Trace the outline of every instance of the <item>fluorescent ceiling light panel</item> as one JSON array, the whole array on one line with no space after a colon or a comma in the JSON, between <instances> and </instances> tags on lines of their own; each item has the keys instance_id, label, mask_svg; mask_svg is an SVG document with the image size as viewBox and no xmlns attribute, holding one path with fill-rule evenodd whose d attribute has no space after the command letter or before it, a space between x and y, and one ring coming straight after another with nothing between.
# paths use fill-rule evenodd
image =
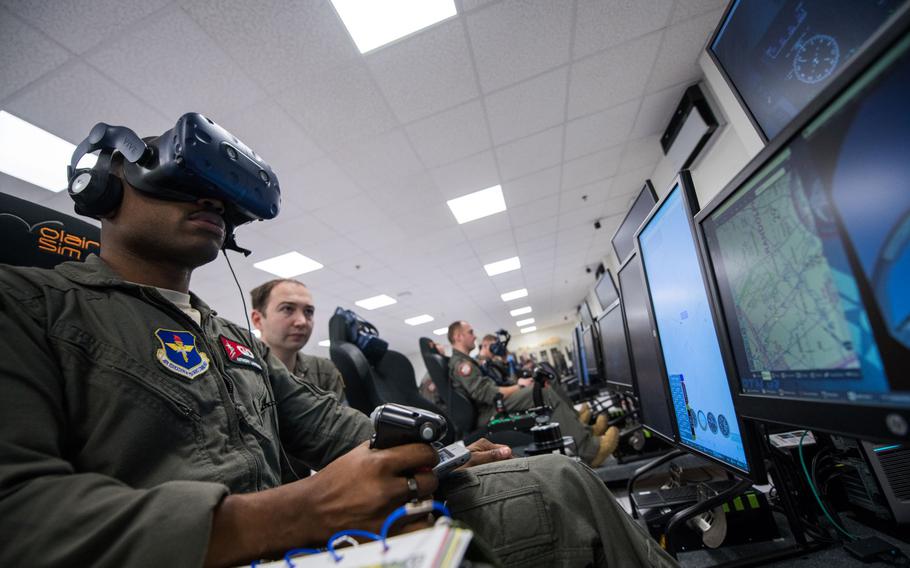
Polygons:
<instances>
[{"instance_id":1,"label":"fluorescent ceiling light panel","mask_svg":"<svg viewBox=\"0 0 910 568\"><path fill-rule=\"evenodd\" d=\"M447 201L448 206L459 224L462 224L507 210L500 185L492 187L478 191Z\"/></svg>"},{"instance_id":2,"label":"fluorescent ceiling light panel","mask_svg":"<svg viewBox=\"0 0 910 568\"><path fill-rule=\"evenodd\" d=\"M537 326L529 326L531 327L526 327L519 330L523 334L529 333L533 332L537 330Z\"/></svg>"},{"instance_id":3,"label":"fluorescent ceiling light panel","mask_svg":"<svg viewBox=\"0 0 910 568\"><path fill-rule=\"evenodd\" d=\"M355 301L356 305L368 310L373 310L397 303L397 300L385 294L378 295L368 298Z\"/></svg>"},{"instance_id":4,"label":"fluorescent ceiling light panel","mask_svg":"<svg viewBox=\"0 0 910 568\"><path fill-rule=\"evenodd\" d=\"M528 318L516 322L516 326L519 327L523 327L535 323L535 318Z\"/></svg>"},{"instance_id":5,"label":"fluorescent ceiling light panel","mask_svg":"<svg viewBox=\"0 0 910 568\"><path fill-rule=\"evenodd\" d=\"M447 327L442 327L444 328L440 328L433 330L433 334L437 335L438 336L447 335L448 329Z\"/></svg>"},{"instance_id":6,"label":"fluorescent ceiling light panel","mask_svg":"<svg viewBox=\"0 0 910 568\"><path fill-rule=\"evenodd\" d=\"M333 5L361 53L365 53L456 15L456 9L453 0L332 0Z\"/></svg>"},{"instance_id":7,"label":"fluorescent ceiling light panel","mask_svg":"<svg viewBox=\"0 0 910 568\"><path fill-rule=\"evenodd\" d=\"M504 302L508 302L517 299L527 297L528 293L527 289L523 288L501 294L501 297Z\"/></svg>"},{"instance_id":8,"label":"fluorescent ceiling light panel","mask_svg":"<svg viewBox=\"0 0 910 568\"><path fill-rule=\"evenodd\" d=\"M324 265L295 251L293 251L285 254L255 263L254 267L282 278L289 278L317 270L322 269Z\"/></svg>"},{"instance_id":9,"label":"fluorescent ceiling light panel","mask_svg":"<svg viewBox=\"0 0 910 568\"><path fill-rule=\"evenodd\" d=\"M510 311L510 316L514 317L527 314L532 312L532 308L529 306L525 306L525 307L514 309Z\"/></svg>"},{"instance_id":10,"label":"fluorescent ceiling light panel","mask_svg":"<svg viewBox=\"0 0 910 568\"><path fill-rule=\"evenodd\" d=\"M518 256L513 257L483 265L488 276L493 276L520 269L522 267Z\"/></svg>"},{"instance_id":11,"label":"fluorescent ceiling light panel","mask_svg":"<svg viewBox=\"0 0 910 568\"><path fill-rule=\"evenodd\" d=\"M54 192L59 192L66 189L68 185L66 170L76 146L40 128L5 111L0 111L0 171L11 176ZM97 155L89 154L79 161L78 167L92 168L97 160Z\"/></svg>"},{"instance_id":12,"label":"fluorescent ceiling light panel","mask_svg":"<svg viewBox=\"0 0 910 568\"><path fill-rule=\"evenodd\" d=\"M318 342L318 345L322 347L329 347L331 343L330 340L326 339Z\"/></svg>"},{"instance_id":13,"label":"fluorescent ceiling light panel","mask_svg":"<svg viewBox=\"0 0 910 568\"><path fill-rule=\"evenodd\" d=\"M430 322L434 320L434 318L426 313L421 315L406 319L405 323L412 326L415 326Z\"/></svg>"}]
</instances>

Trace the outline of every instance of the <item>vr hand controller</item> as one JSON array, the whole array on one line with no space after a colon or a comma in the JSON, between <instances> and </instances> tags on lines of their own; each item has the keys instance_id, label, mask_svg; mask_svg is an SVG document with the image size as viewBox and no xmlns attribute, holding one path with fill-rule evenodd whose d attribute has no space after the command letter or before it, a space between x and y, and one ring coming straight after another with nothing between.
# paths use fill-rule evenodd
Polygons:
<instances>
[{"instance_id":1,"label":"vr hand controller","mask_svg":"<svg viewBox=\"0 0 910 568\"><path fill-rule=\"evenodd\" d=\"M425 443L433 445L439 456L439 462L433 469L434 473L440 479L456 468L469 461L471 453L461 441L442 448L440 441L446 434L447 426L445 418L438 414L417 408L391 403L387 403L376 408L371 414L373 426L375 432L371 440L370 447L376 449L383 449L410 443Z\"/></svg>"}]
</instances>

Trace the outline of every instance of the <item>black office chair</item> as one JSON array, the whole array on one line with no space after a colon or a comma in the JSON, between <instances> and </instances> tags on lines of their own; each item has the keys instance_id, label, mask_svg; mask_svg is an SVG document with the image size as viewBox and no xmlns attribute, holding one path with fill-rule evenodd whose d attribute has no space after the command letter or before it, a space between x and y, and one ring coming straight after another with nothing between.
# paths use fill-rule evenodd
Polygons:
<instances>
[{"instance_id":1,"label":"black office chair","mask_svg":"<svg viewBox=\"0 0 910 568\"><path fill-rule=\"evenodd\" d=\"M341 374L345 382L346 397L350 406L368 415L378 406L382 403L382 399L375 386L371 364L362 350L352 342L349 333L349 327L346 322L343 315L336 312L329 321L330 358Z\"/></svg>"},{"instance_id":2,"label":"black office chair","mask_svg":"<svg viewBox=\"0 0 910 568\"><path fill-rule=\"evenodd\" d=\"M84 221L31 202L5 194L0 193L0 235L3 239L3 247L0 247L0 263L28 267L52 268L61 262L73 260L82 261L91 253L100 253L100 229Z\"/></svg>"},{"instance_id":3,"label":"black office chair","mask_svg":"<svg viewBox=\"0 0 910 568\"><path fill-rule=\"evenodd\" d=\"M472 402L462 394L453 388L448 372L448 357L441 355L431 347L432 340L423 336L419 341L420 352L432 381L444 403L452 421L461 436L465 436L473 431L475 422L477 418L477 412Z\"/></svg>"}]
</instances>

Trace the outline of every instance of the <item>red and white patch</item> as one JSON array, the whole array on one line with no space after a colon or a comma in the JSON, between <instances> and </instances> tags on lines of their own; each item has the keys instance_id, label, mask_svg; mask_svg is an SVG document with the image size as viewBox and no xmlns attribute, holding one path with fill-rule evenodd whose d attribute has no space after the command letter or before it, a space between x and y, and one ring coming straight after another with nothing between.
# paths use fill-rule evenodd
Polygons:
<instances>
[{"instance_id":1,"label":"red and white patch","mask_svg":"<svg viewBox=\"0 0 910 568\"><path fill-rule=\"evenodd\" d=\"M461 364L458 368L458 374L461 376L466 377L470 375L472 370L471 365L466 362Z\"/></svg>"},{"instance_id":2,"label":"red and white patch","mask_svg":"<svg viewBox=\"0 0 910 568\"><path fill-rule=\"evenodd\" d=\"M253 351L248 347L222 335L220 339L228 359L232 362L241 365L254 368L260 372L263 366L257 360Z\"/></svg>"}]
</instances>

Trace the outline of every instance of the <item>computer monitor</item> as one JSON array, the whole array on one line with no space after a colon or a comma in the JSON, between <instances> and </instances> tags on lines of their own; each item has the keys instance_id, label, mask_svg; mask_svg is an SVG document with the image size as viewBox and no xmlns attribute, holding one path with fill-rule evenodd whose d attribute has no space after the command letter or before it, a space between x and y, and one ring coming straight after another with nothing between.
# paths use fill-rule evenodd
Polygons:
<instances>
[{"instance_id":1,"label":"computer monitor","mask_svg":"<svg viewBox=\"0 0 910 568\"><path fill-rule=\"evenodd\" d=\"M588 329L593 325L593 315L586 299L578 306L578 312L580 316L580 320L583 328Z\"/></svg>"},{"instance_id":2,"label":"computer monitor","mask_svg":"<svg viewBox=\"0 0 910 568\"><path fill-rule=\"evenodd\" d=\"M575 326L573 333L573 370L577 377L579 382L584 383L586 375L582 340L581 336L582 332L582 327L580 323Z\"/></svg>"},{"instance_id":3,"label":"computer monitor","mask_svg":"<svg viewBox=\"0 0 910 568\"><path fill-rule=\"evenodd\" d=\"M600 340L605 382L609 385L624 391L632 392L632 372L626 335L626 331L623 320L621 308L617 302L607 310L597 321L598 333Z\"/></svg>"},{"instance_id":4,"label":"computer monitor","mask_svg":"<svg viewBox=\"0 0 910 568\"><path fill-rule=\"evenodd\" d=\"M637 230L648 215L657 201L656 193L650 180L646 180L642 188L636 197L610 241L618 260L621 265L635 249L634 235Z\"/></svg>"},{"instance_id":5,"label":"computer monitor","mask_svg":"<svg viewBox=\"0 0 910 568\"><path fill-rule=\"evenodd\" d=\"M648 313L648 299L640 261L634 252L618 272L622 311L627 331L632 365L633 389L638 400L639 419L644 426L664 439L671 442L675 441L674 419L672 415L667 390L667 382L658 361L660 354Z\"/></svg>"},{"instance_id":6,"label":"computer monitor","mask_svg":"<svg viewBox=\"0 0 910 568\"><path fill-rule=\"evenodd\" d=\"M611 306L618 301L619 297L611 272L608 268L595 285L594 294L599 303L601 312L605 311Z\"/></svg>"},{"instance_id":7,"label":"computer monitor","mask_svg":"<svg viewBox=\"0 0 910 568\"><path fill-rule=\"evenodd\" d=\"M698 218L710 277L715 281L735 360L737 405L746 416L875 440L910 439L910 176L910 11L906 9L771 146L762 151Z\"/></svg>"},{"instance_id":8,"label":"computer monitor","mask_svg":"<svg viewBox=\"0 0 910 568\"><path fill-rule=\"evenodd\" d=\"M735 410L727 368L699 257L692 216L697 202L687 171L682 171L673 183L667 195L658 205L637 233L638 251L643 265L651 318L657 333L664 373L668 383L679 443L746 476L754 475L748 435Z\"/></svg>"},{"instance_id":9,"label":"computer monitor","mask_svg":"<svg viewBox=\"0 0 910 568\"><path fill-rule=\"evenodd\" d=\"M593 326L583 329L581 335L585 374L582 380L586 386L601 381L601 376L599 360L599 355L597 349L594 330Z\"/></svg>"},{"instance_id":10,"label":"computer monitor","mask_svg":"<svg viewBox=\"0 0 910 568\"><path fill-rule=\"evenodd\" d=\"M907 0L733 0L708 43L707 52L739 100L762 137L766 140L774 138L822 89L860 48Z\"/></svg>"}]
</instances>

